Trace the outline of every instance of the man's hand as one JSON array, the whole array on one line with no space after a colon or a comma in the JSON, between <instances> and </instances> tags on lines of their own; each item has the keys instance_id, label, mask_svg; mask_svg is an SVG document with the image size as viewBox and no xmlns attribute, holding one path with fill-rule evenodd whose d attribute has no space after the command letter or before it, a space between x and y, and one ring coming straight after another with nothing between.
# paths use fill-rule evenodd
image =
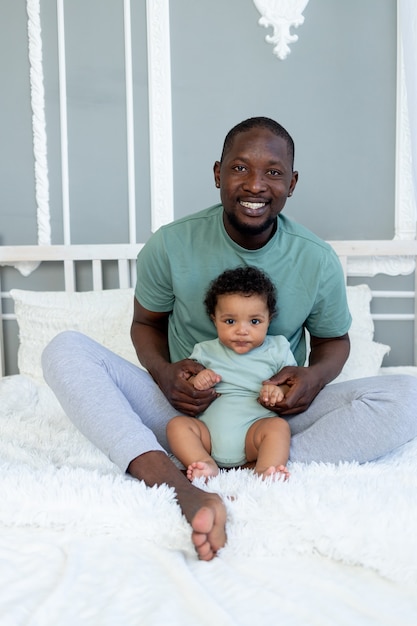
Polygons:
<instances>
[{"instance_id":1,"label":"man's hand","mask_svg":"<svg viewBox=\"0 0 417 626\"><path fill-rule=\"evenodd\" d=\"M263 384L288 385L289 389L282 401L276 403L274 408L280 415L287 416L300 413L306 410L323 387L334 379L341 371L349 355L350 343L348 334L334 338L318 338L311 335L311 350L308 367L286 366L278 373ZM267 408L272 408L267 405L260 398L260 403Z\"/></svg>"},{"instance_id":2,"label":"man's hand","mask_svg":"<svg viewBox=\"0 0 417 626\"><path fill-rule=\"evenodd\" d=\"M216 391L212 388L208 390L196 390L189 379L205 368L189 358L171 364L168 343L168 326L169 312L156 313L143 308L135 297L134 302L134 315L131 330L131 337L139 359L143 366L147 369L170 403L182 414L195 416L205 410L217 396Z\"/></svg>"},{"instance_id":3,"label":"man's hand","mask_svg":"<svg viewBox=\"0 0 417 626\"><path fill-rule=\"evenodd\" d=\"M203 366L190 359L186 359L175 363L166 363L163 368L159 369L156 381L170 403L183 414L195 416L202 412L216 399L218 395L213 385L206 389L196 389L191 379L204 370Z\"/></svg>"},{"instance_id":4,"label":"man's hand","mask_svg":"<svg viewBox=\"0 0 417 626\"><path fill-rule=\"evenodd\" d=\"M267 402L260 396L259 402L266 408L276 410L279 415L291 415L300 413L306 410L322 388L320 380L317 377L314 368L289 366L284 368L278 373L263 384L282 385L287 385L289 389L285 396L281 401L276 400L273 406Z\"/></svg>"}]
</instances>

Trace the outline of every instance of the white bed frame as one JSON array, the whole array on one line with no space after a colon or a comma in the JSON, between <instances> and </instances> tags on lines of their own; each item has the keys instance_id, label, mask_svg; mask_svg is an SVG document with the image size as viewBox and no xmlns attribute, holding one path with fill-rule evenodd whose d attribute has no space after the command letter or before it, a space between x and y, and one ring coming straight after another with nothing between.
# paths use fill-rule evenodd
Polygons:
<instances>
[{"instance_id":1,"label":"white bed frame","mask_svg":"<svg viewBox=\"0 0 417 626\"><path fill-rule=\"evenodd\" d=\"M103 290L103 262L108 261L118 261L118 287L125 288L134 286L136 278L135 258L144 244L94 244L92 245L61 245L39 246L35 245L19 246L0 246L0 265L12 265L24 262L62 262L64 267L64 290L70 292L77 291L75 267L77 262L84 261L91 262L92 270L92 290ZM382 267L390 267L389 274L411 273L403 271L404 259L411 263L413 269L417 260L417 240L359 240L357 241L329 241L340 259L347 280L349 276L357 276L358 272L350 269L351 261L363 259L368 260L372 258L382 262ZM410 291L395 290L372 291L373 298L398 298L405 299L412 298L414 302L414 312L373 314L374 320L414 321L414 364L417 364L417 331L415 321L417 317L417 309L416 286ZM2 292L0 281L0 337L1 345L0 376L4 376L3 326L5 321L15 319L14 313L4 313L3 300L10 298L9 292ZM360 275L365 276L361 270Z\"/></svg>"}]
</instances>

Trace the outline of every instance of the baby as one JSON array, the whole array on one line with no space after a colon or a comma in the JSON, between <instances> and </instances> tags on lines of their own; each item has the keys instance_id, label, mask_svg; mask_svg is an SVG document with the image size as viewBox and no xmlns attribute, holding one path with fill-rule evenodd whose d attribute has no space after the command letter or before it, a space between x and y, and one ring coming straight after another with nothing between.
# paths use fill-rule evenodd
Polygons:
<instances>
[{"instance_id":1,"label":"baby","mask_svg":"<svg viewBox=\"0 0 417 626\"><path fill-rule=\"evenodd\" d=\"M216 475L220 467L227 468L239 466L255 461L255 472L264 478L270 476L288 478L289 474L287 466L290 444L290 429L287 421L260 404L258 399L271 408L281 401L288 390L287 386L278 386L264 382L286 366L297 366L288 341L284 336L267 335L269 324L276 311L276 295L274 286L268 276L255 267L239 267L224 272L210 284L204 301L206 309L216 328L218 339L197 343L190 357L206 368L190 379L196 389L201 390L216 386L216 390L220 395L197 419L181 415L173 418L167 425L167 434L171 449L175 455L187 468L187 476L191 481L199 476L210 477Z\"/></svg>"}]
</instances>

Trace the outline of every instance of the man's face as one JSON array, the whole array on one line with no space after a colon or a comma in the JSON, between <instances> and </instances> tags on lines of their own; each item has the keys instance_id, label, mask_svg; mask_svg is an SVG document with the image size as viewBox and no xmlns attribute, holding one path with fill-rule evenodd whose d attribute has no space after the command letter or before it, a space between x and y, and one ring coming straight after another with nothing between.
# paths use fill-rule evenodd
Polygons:
<instances>
[{"instance_id":1,"label":"man's face","mask_svg":"<svg viewBox=\"0 0 417 626\"><path fill-rule=\"evenodd\" d=\"M221 191L221 199L224 209L224 223L229 236L241 246L249 248L257 248L263 246L269 239L274 231L276 217L282 210L288 196L292 194L298 179L298 173L292 171L292 164L286 141L265 128L255 128L251 130L239 133L225 154L222 162L216 162L214 168L215 180Z\"/></svg>"}]
</instances>

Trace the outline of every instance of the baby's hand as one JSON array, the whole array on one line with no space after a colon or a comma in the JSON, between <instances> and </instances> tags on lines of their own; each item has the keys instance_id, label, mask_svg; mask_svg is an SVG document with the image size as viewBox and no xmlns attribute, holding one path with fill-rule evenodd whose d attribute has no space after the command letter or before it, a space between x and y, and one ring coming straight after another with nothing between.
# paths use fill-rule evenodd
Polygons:
<instances>
[{"instance_id":1,"label":"baby's hand","mask_svg":"<svg viewBox=\"0 0 417 626\"><path fill-rule=\"evenodd\" d=\"M259 396L261 401L264 406L269 406L273 407L278 403L282 401L285 395L284 389L283 387L270 384L264 384L261 388Z\"/></svg>"},{"instance_id":2,"label":"baby's hand","mask_svg":"<svg viewBox=\"0 0 417 626\"><path fill-rule=\"evenodd\" d=\"M210 369L204 369L197 374L192 378L192 382L194 387L199 390L206 390L214 386L221 381L221 377L212 370Z\"/></svg>"}]
</instances>

